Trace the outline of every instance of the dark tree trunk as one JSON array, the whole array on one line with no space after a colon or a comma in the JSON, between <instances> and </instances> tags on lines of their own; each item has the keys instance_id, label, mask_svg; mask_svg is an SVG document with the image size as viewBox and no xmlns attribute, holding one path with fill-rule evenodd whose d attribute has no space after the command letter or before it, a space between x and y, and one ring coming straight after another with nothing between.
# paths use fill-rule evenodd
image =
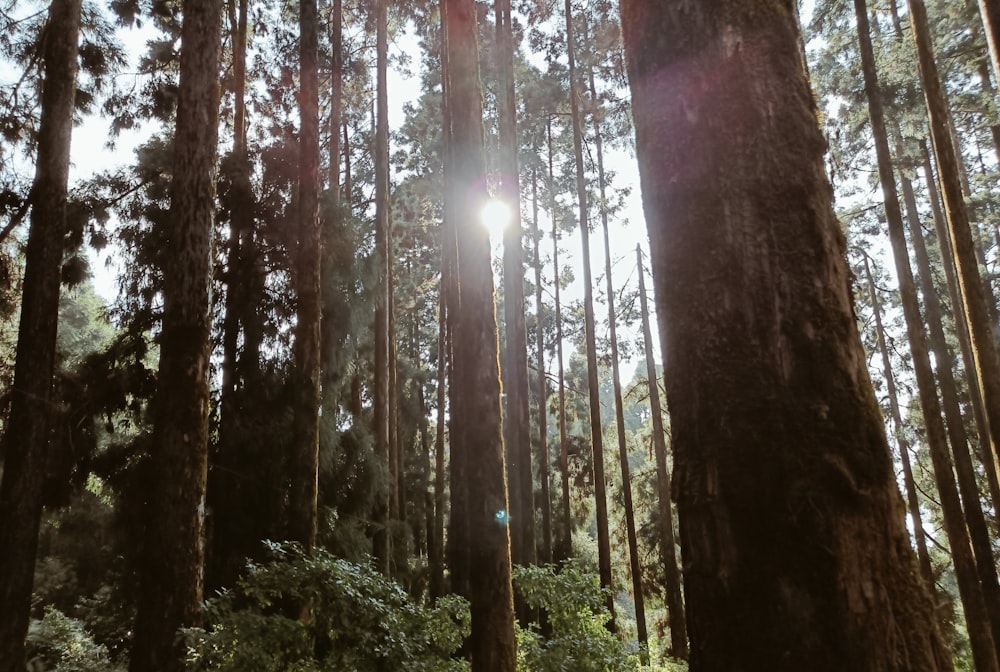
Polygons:
<instances>
[{"instance_id":1,"label":"dark tree trunk","mask_svg":"<svg viewBox=\"0 0 1000 672\"><path fill-rule=\"evenodd\" d=\"M650 237L656 300L665 316L666 368L693 671L784 670L951 670L909 542L882 422L867 374L851 301L843 235L831 207L831 190L823 170L824 145L800 54L795 4L717 0L679 6L624 0L622 13L644 206Z\"/></svg>"},{"instance_id":2,"label":"dark tree trunk","mask_svg":"<svg viewBox=\"0 0 1000 672\"><path fill-rule=\"evenodd\" d=\"M210 364L209 357L211 262L218 118L221 0L184 3L178 100L171 191L171 243L163 273L164 312L160 340L158 387L154 403L152 471L155 475L146 514L147 530L130 670L170 672L184 670L184 651L176 635L179 627L196 625L201 617L204 515L207 457Z\"/></svg>"},{"instance_id":3,"label":"dark tree trunk","mask_svg":"<svg viewBox=\"0 0 1000 672\"><path fill-rule=\"evenodd\" d=\"M391 458L390 433L390 388L388 324L390 274L388 270L390 261L388 145L387 61L388 57L387 30L387 0L375 0L376 16L376 67L377 71L376 94L375 162L375 187L376 217L375 230L376 264L380 276L375 304L374 332L374 378L373 395L375 430L375 452L388 472ZM392 486L390 482L385 493L379 494L374 514L374 554L377 567L388 576L391 570L391 550L390 519Z\"/></svg>"},{"instance_id":4,"label":"dark tree trunk","mask_svg":"<svg viewBox=\"0 0 1000 672\"><path fill-rule=\"evenodd\" d=\"M680 573L676 556L670 481L662 410L657 379L646 292L641 249L637 244L637 265L639 277L639 290L650 405L653 428L653 441L657 472L658 534L661 561L664 567L664 581L671 636L671 654L677 658L687 661L689 654L687 627Z\"/></svg>"},{"instance_id":5,"label":"dark tree trunk","mask_svg":"<svg viewBox=\"0 0 1000 672\"><path fill-rule=\"evenodd\" d=\"M318 11L316 0L300 0L300 74L299 205L297 260L295 272L297 299L297 317L294 348L295 364L295 394L291 465L291 486L289 498L289 538L299 542L310 552L316 542L319 452L319 433L321 285L320 273L321 233L319 214L320 169L319 164L318 72Z\"/></svg>"},{"instance_id":6,"label":"dark tree trunk","mask_svg":"<svg viewBox=\"0 0 1000 672\"><path fill-rule=\"evenodd\" d=\"M497 332L488 233L477 221L486 199L483 111L476 26L476 13L474 0L442 0L448 59L448 131L452 167L447 195L452 201L451 214L455 217L457 249L457 297L447 305L454 318L453 359L453 445L468 458L465 465L467 485L466 510L468 524L469 590L472 620L469 647L473 672L512 672L516 666L507 497L504 467Z\"/></svg>"},{"instance_id":7,"label":"dark tree trunk","mask_svg":"<svg viewBox=\"0 0 1000 672\"><path fill-rule=\"evenodd\" d=\"M978 4L986 38L990 60L992 64L994 74L1000 81L1000 44L1000 0L978 0Z\"/></svg>"},{"instance_id":8,"label":"dark tree trunk","mask_svg":"<svg viewBox=\"0 0 1000 672\"><path fill-rule=\"evenodd\" d=\"M535 564L537 559L534 520L534 483L531 454L529 394L524 289L523 284L524 272L520 194L512 29L510 0L495 0L497 48L500 192L511 213L511 219L504 231L504 255L503 262L505 346L503 385L506 400L505 429L506 452L509 471L513 562L525 565Z\"/></svg>"},{"instance_id":9,"label":"dark tree trunk","mask_svg":"<svg viewBox=\"0 0 1000 672\"><path fill-rule=\"evenodd\" d=\"M81 0L53 0L43 35L44 75L35 174L29 198L32 205L27 246L13 386L10 390L8 423L0 445L4 465L0 485L0 594L0 666L1 672L23 672L34 571L43 503L42 496L51 427L51 399L54 374L63 243L66 227L67 186L77 68L77 54L81 9Z\"/></svg>"},{"instance_id":10,"label":"dark tree trunk","mask_svg":"<svg viewBox=\"0 0 1000 672\"><path fill-rule=\"evenodd\" d=\"M577 198L579 211L579 226L581 237L584 296L583 300L588 381L590 428L592 448L596 523L597 529L599 578L601 587L607 591L606 606L610 614L608 625L609 630L615 630L615 615L605 472L602 423L600 413L600 405L593 297L593 283L590 262L590 255L587 187L584 170L582 116L579 103L581 96L575 59L575 44L571 0L565 0L565 10L570 86L570 105L574 148Z\"/></svg>"},{"instance_id":11,"label":"dark tree trunk","mask_svg":"<svg viewBox=\"0 0 1000 672\"><path fill-rule=\"evenodd\" d=\"M444 569L444 518L446 498L445 489L445 440L446 418L445 410L446 392L447 327L444 297L444 277L439 292L438 350L437 371L435 453L434 474L434 507L433 534L428 536L430 575L430 597L435 598L445 595Z\"/></svg>"}]
</instances>

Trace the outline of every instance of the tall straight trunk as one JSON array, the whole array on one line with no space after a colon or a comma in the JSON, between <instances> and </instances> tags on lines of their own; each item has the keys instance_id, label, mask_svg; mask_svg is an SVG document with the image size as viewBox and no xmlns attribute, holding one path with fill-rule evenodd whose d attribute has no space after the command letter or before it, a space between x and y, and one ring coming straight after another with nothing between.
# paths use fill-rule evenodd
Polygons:
<instances>
[{"instance_id":1,"label":"tall straight trunk","mask_svg":"<svg viewBox=\"0 0 1000 672\"><path fill-rule=\"evenodd\" d=\"M554 289L554 300L556 335L556 354L558 373L558 415L560 450L561 502L561 536L555 551L555 560L564 561L572 557L572 521L570 497L569 463L563 352L563 344L559 256L559 239L557 211L554 184L551 118L547 121L548 175L549 202L552 223Z\"/></svg>"},{"instance_id":2,"label":"tall straight trunk","mask_svg":"<svg viewBox=\"0 0 1000 672\"><path fill-rule=\"evenodd\" d=\"M601 123L602 111L597 95L594 73L592 67L587 69L591 101L593 108L594 141L596 152L600 210L603 238L612 375L618 445L630 570L632 579L638 642L644 662L648 664L648 635L646 627L642 576L636 531L627 442L625 432L623 399L622 395L614 295L607 205L606 182L603 154L603 140Z\"/></svg>"},{"instance_id":3,"label":"tall straight trunk","mask_svg":"<svg viewBox=\"0 0 1000 672\"><path fill-rule=\"evenodd\" d=\"M519 176L518 146L513 56L514 52L510 0L495 0L497 50L500 192L503 200L510 209L511 219L504 230L504 251L503 262L505 345L503 384L506 401L505 436L510 486L511 528L513 559L516 564L535 564L537 560L534 508L534 483L531 454L527 338L525 321L524 272Z\"/></svg>"},{"instance_id":4,"label":"tall straight trunk","mask_svg":"<svg viewBox=\"0 0 1000 672\"><path fill-rule=\"evenodd\" d=\"M935 62L925 7L922 0L907 0L911 18L911 28L917 50L920 75L926 100L933 144L939 175L950 239L972 345L973 362L967 363L978 378L992 440L994 451L1000 446L1000 366L984 288L977 265L975 245L959 175L959 157L949 130L949 111ZM997 460L995 452L991 459Z\"/></svg>"},{"instance_id":5,"label":"tall straight trunk","mask_svg":"<svg viewBox=\"0 0 1000 672\"><path fill-rule=\"evenodd\" d=\"M25 260L25 270L13 384L9 393L9 413L0 448L4 464L0 484L0 607L0 671L21 672L25 669L25 638L28 629L35 562L43 503L42 495L52 420L51 416L63 244L66 227L67 189L77 67L77 49L81 16L81 0L54 0L50 7L43 41L44 72L35 174L29 197L32 206Z\"/></svg>"},{"instance_id":6,"label":"tall straight trunk","mask_svg":"<svg viewBox=\"0 0 1000 672\"><path fill-rule=\"evenodd\" d=\"M376 22L376 72L375 185L376 218L375 227L375 244L376 266L379 277L375 303L374 332L374 377L373 396L375 431L375 451L388 473L389 479L385 493L379 493L373 516L375 526L373 547L376 564L384 574L389 575L391 570L391 546L390 523L392 483L392 474L389 470L391 457L390 432L390 374L389 367L390 347L388 337L389 314L390 252L389 211L387 62L388 56L387 33L387 0L375 0Z\"/></svg>"},{"instance_id":7,"label":"tall straight trunk","mask_svg":"<svg viewBox=\"0 0 1000 672\"><path fill-rule=\"evenodd\" d=\"M958 387L954 374L955 361L944 334L942 310L933 278L930 260L924 239L912 185L906 176L900 176L907 213L911 244L918 266L931 349L934 356L949 438L952 448L966 523L974 553L978 574L989 615L994 643L1000 643L1000 589L987 522L982 506L980 491L960 401Z\"/></svg>"},{"instance_id":8,"label":"tall straight trunk","mask_svg":"<svg viewBox=\"0 0 1000 672\"><path fill-rule=\"evenodd\" d=\"M978 670L997 669L996 649L990 626L990 594L988 584L979 582L984 571L970 547L970 531L967 527L948 449L948 441L928 350L927 337L911 266L890 152L880 87L877 75L868 19L866 0L854 0L863 74L887 222L919 395L942 513L951 549L974 656ZM957 419L949 417L952 445L956 456L968 451L960 411ZM939 379L944 386L949 382L950 360L946 351L937 358ZM936 293L931 285L929 296L925 291L925 305L928 309L927 322L933 328ZM940 330L939 318L936 327Z\"/></svg>"},{"instance_id":9,"label":"tall straight trunk","mask_svg":"<svg viewBox=\"0 0 1000 672\"><path fill-rule=\"evenodd\" d=\"M919 568L928 590L933 594L935 590L935 581L926 542L926 537L921 518L918 492L913 475L909 452L910 448L904 432L904 427L898 401L898 397L891 366L889 351L881 316L882 312L868 258L867 253L864 257L865 276L868 286L876 330L877 342L883 365L883 373L889 399L891 416L900 460L903 470L905 493L916 546Z\"/></svg>"},{"instance_id":10,"label":"tall straight trunk","mask_svg":"<svg viewBox=\"0 0 1000 672\"><path fill-rule=\"evenodd\" d=\"M343 0L332 0L330 36L331 62L331 106L329 122L329 137L328 152L329 156L328 181L332 207L335 212L339 210L341 201L340 174L340 167L342 144L340 140L343 121L343 66L344 62L343 43Z\"/></svg>"},{"instance_id":11,"label":"tall straight trunk","mask_svg":"<svg viewBox=\"0 0 1000 672\"><path fill-rule=\"evenodd\" d=\"M824 145L800 53L795 3L736 0L711 0L679 6L623 0L622 19L656 299L670 322L665 323L666 369L691 649L691 669L703 672L761 669L777 671L948 670L952 668L903 523L903 510L882 422L868 376L853 311L843 234L833 212L831 190L823 169Z\"/></svg>"},{"instance_id":12,"label":"tall straight trunk","mask_svg":"<svg viewBox=\"0 0 1000 672\"><path fill-rule=\"evenodd\" d=\"M542 300L542 263L540 253L541 233L538 225L539 211L537 169L532 167L532 210L531 231L533 243L535 285L536 331L536 361L538 414L537 418L539 461L539 478L541 486L542 539L540 548L539 559L542 563L553 562L549 462L547 435L547 383L546 379Z\"/></svg>"},{"instance_id":13,"label":"tall straight trunk","mask_svg":"<svg viewBox=\"0 0 1000 672\"><path fill-rule=\"evenodd\" d=\"M979 457L986 473L993 502L1000 502L1000 485L995 458L997 451L992 445L992 436L986 416L978 377L974 373L974 359L967 321L964 312L961 308L963 301L955 267L946 221L941 210L929 152L925 142L922 142L923 164L922 168L926 184L947 284L949 297L953 310L953 319L961 350L979 442Z\"/></svg>"},{"instance_id":14,"label":"tall straight trunk","mask_svg":"<svg viewBox=\"0 0 1000 672\"><path fill-rule=\"evenodd\" d=\"M987 42L990 60L992 64L994 74L1000 81L1000 0L978 0L978 4Z\"/></svg>"},{"instance_id":15,"label":"tall straight trunk","mask_svg":"<svg viewBox=\"0 0 1000 672\"><path fill-rule=\"evenodd\" d=\"M650 406L653 429L653 441L657 475L658 535L661 561L664 568L664 581L671 636L670 652L675 657L687 661L689 654L687 628L680 574L676 555L673 516L670 497L671 488L663 421L663 413L659 393L645 284L641 247L637 245L637 266L639 278L639 291Z\"/></svg>"},{"instance_id":16,"label":"tall straight trunk","mask_svg":"<svg viewBox=\"0 0 1000 672\"><path fill-rule=\"evenodd\" d=\"M297 261L295 272L297 296L297 317L294 348L295 366L295 394L291 465L291 486L289 498L289 537L311 550L316 542L318 513L319 426L321 289L320 278L321 230L319 216L320 167L318 97L318 9L316 0L300 0L300 67L299 210Z\"/></svg>"},{"instance_id":17,"label":"tall straight trunk","mask_svg":"<svg viewBox=\"0 0 1000 672\"><path fill-rule=\"evenodd\" d=\"M575 57L575 39L573 23L571 0L565 0L565 14L570 84L570 104L575 162L576 184L581 240L584 293L583 295L590 424L592 448L596 521L598 542L598 561L600 586L607 591L606 604L610 614L608 629L615 630L615 611L612 593L613 584L604 462L603 435L600 406L593 299L593 285L590 256L587 185L584 173L582 115L580 109L580 94Z\"/></svg>"},{"instance_id":18,"label":"tall straight trunk","mask_svg":"<svg viewBox=\"0 0 1000 672\"><path fill-rule=\"evenodd\" d=\"M428 536L428 551L430 571L430 597L435 598L445 595L444 570L444 514L446 497L444 483L446 477L445 464L445 439L446 417L445 411L446 391L447 326L446 317L444 278L442 278L439 294L438 342L436 407L436 424L434 458L433 514L433 533Z\"/></svg>"},{"instance_id":19,"label":"tall straight trunk","mask_svg":"<svg viewBox=\"0 0 1000 672\"><path fill-rule=\"evenodd\" d=\"M454 310L453 375L454 443L466 454L468 539L470 573L469 586L472 619L469 643L473 672L514 672L515 652L513 599L501 411L501 388L498 361L498 339L488 232L476 223L487 198L482 98L477 37L476 9L474 0L442 0L448 59L448 135L452 165L450 188L445 195L453 200L451 210L456 222L457 262L457 300L448 309Z\"/></svg>"},{"instance_id":20,"label":"tall straight trunk","mask_svg":"<svg viewBox=\"0 0 1000 672\"><path fill-rule=\"evenodd\" d=\"M213 228L219 94L218 82L222 0L200 1L187 0L183 8L182 40L171 190L171 241L163 271L163 314L157 391L153 406L152 473L156 473L145 515L147 522L130 668L134 672L153 670L169 672L184 670L184 650L177 636L178 628L197 625L201 617L204 519L209 415L211 250Z\"/></svg>"}]
</instances>

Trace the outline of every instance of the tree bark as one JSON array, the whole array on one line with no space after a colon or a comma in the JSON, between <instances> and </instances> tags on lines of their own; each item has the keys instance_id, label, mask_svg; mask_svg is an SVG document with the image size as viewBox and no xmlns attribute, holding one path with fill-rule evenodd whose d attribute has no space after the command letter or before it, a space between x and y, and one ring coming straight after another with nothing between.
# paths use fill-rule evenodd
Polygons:
<instances>
[{"instance_id":1,"label":"tree bark","mask_svg":"<svg viewBox=\"0 0 1000 672\"><path fill-rule=\"evenodd\" d=\"M454 199L452 211L457 223L457 300L448 309L454 310L453 373L454 444L466 455L468 538L469 582L472 622L469 643L473 672L514 672L515 654L513 599L501 411L498 344L488 232L477 221L486 197L483 109L476 28L476 13L474 0L442 0L448 59L448 103L450 152L453 164L447 196Z\"/></svg>"},{"instance_id":2,"label":"tree bark","mask_svg":"<svg viewBox=\"0 0 1000 672\"><path fill-rule=\"evenodd\" d=\"M0 489L0 590L0 671L21 672L25 669L25 639L28 629L33 581L43 503L42 497L52 419L52 392L55 360L63 244L66 227L67 187L78 59L77 55L81 10L81 0L53 0L43 34L44 74L35 173L29 197L32 206L27 244L18 337L8 419L0 449L4 461Z\"/></svg>"},{"instance_id":3,"label":"tree bark","mask_svg":"<svg viewBox=\"0 0 1000 672\"><path fill-rule=\"evenodd\" d=\"M612 592L613 588L603 443L603 431L600 413L600 406L593 299L593 284L590 259L588 199L583 159L583 136L578 75L575 59L575 44L571 0L565 0L565 10L570 86L570 103L575 161L576 185L581 239L584 294L583 298L591 440L592 446L596 524L597 530L599 579L601 587L607 591L606 603L610 616L607 626L610 631L615 631L615 610Z\"/></svg>"},{"instance_id":4,"label":"tree bark","mask_svg":"<svg viewBox=\"0 0 1000 672\"><path fill-rule=\"evenodd\" d=\"M542 264L540 254L541 233L538 224L539 212L537 170L532 168L532 214L531 229L533 244L535 284L537 394L538 411L537 422L539 454L539 478L541 486L542 537L539 560L543 563L553 562L551 513L551 500L549 474L550 467L547 437L547 384L546 379L542 300Z\"/></svg>"},{"instance_id":5,"label":"tree bark","mask_svg":"<svg viewBox=\"0 0 1000 672\"><path fill-rule=\"evenodd\" d=\"M851 301L844 239L833 212L831 190L823 169L824 144L801 58L794 4L721 0L675 6L623 0L622 15L644 206L650 237L656 300L665 315L666 365L693 671L782 670L948 670L951 666L909 543L885 434L867 373Z\"/></svg>"},{"instance_id":6,"label":"tree bark","mask_svg":"<svg viewBox=\"0 0 1000 672\"><path fill-rule=\"evenodd\" d=\"M658 534L661 561L664 567L664 580L671 637L671 655L682 660L687 660L689 656L687 627L681 583L681 578L676 555L673 516L670 494L671 490L662 410L657 379L645 284L645 273L642 261L641 249L637 244L637 264L639 279L639 290L650 405L653 428L653 441L657 472Z\"/></svg>"},{"instance_id":7,"label":"tree bark","mask_svg":"<svg viewBox=\"0 0 1000 672\"><path fill-rule=\"evenodd\" d=\"M184 2L178 98L171 191L171 244L163 273L164 312L161 332L158 386L154 402L152 473L156 474L146 512L147 527L130 671L183 671L185 653L177 637L178 627L198 625L201 617L204 518L207 459L210 363L209 358L211 268L211 244L213 227L218 115L221 0L198 2Z\"/></svg>"}]
</instances>

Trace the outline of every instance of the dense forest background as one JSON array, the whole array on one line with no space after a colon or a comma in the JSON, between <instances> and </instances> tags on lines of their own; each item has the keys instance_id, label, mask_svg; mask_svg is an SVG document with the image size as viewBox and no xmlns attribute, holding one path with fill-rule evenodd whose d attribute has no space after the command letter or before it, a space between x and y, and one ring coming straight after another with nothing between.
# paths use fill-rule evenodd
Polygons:
<instances>
[{"instance_id":1,"label":"dense forest background","mask_svg":"<svg viewBox=\"0 0 1000 672\"><path fill-rule=\"evenodd\" d=\"M0 430L4 438L0 508L0 670L388 670L492 669L474 623L512 572L518 670L686 669L689 652L679 536L671 500L671 428L662 379L664 313L648 274L650 249L639 204L629 86L618 4L607 0L456 2L217 2L9 0L0 6ZM997 376L975 374L981 342L963 302L970 277L954 265L948 222L957 208L946 171L953 171L968 218L991 341L1000 339L997 79L980 7L968 0L818 2L800 8L805 55L851 270L856 314L921 572L956 670L996 670L1000 636L998 478L991 408ZM509 221L492 239L466 203L462 186L507 204ZM926 20L945 107L935 111L914 41ZM492 351L504 388L493 393L488 372L471 365L474 343ZM945 123L958 160L941 166L937 122ZM466 262L466 234L491 252L483 268ZM177 226L186 203L202 204L189 220L210 223L203 234ZM483 180L462 159L475 136L478 123ZM62 195L58 191L58 130L58 96L64 105ZM14 391L19 375L41 386L22 403ZM502 432L504 452L491 454L484 431ZM57 272L47 289L31 280L46 264ZM478 295L483 313L463 313Z\"/></svg>"}]
</instances>

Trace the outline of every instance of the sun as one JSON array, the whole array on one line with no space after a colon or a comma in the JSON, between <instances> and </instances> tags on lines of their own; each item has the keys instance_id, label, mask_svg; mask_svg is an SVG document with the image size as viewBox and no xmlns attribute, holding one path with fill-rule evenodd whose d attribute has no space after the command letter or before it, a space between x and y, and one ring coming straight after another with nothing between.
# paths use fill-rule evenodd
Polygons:
<instances>
[{"instance_id":1,"label":"sun","mask_svg":"<svg viewBox=\"0 0 1000 672\"><path fill-rule=\"evenodd\" d=\"M498 199L492 198L485 203L480 213L480 217L482 224L486 227L489 232L491 240L498 242L502 240L504 231L512 219L510 207L504 202Z\"/></svg>"}]
</instances>

